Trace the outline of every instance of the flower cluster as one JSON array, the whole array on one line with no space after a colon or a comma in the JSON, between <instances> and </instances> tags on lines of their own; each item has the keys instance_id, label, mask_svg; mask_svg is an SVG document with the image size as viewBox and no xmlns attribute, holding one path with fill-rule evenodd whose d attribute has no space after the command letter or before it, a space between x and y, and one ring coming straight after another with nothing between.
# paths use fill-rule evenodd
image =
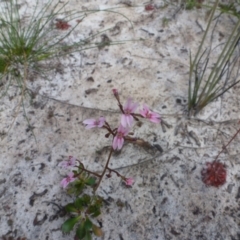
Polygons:
<instances>
[{"instance_id":1,"label":"flower cluster","mask_svg":"<svg viewBox=\"0 0 240 240\"><path fill-rule=\"evenodd\" d=\"M86 170L81 162L74 157L73 156L69 156L69 158L59 163L59 166L67 169L71 167L76 167L80 169L80 170L84 170L89 173L91 173L91 174L101 178L104 174L102 174L102 176L96 173ZM61 180L60 185L64 188L66 188L69 184L69 183L73 182L78 179L79 174L75 174L77 175L73 174L78 172L77 171L73 171L73 172L68 173L66 177ZM130 177L131 178L125 178L125 177L120 175L119 173L114 170L113 170L108 167L107 168L110 173L107 176L111 177L111 173L112 171L116 173L118 176L122 178L122 179L128 187L133 185L134 181L134 179ZM76 162L77 161L81 164L77 165L76 166ZM88 179L92 182L94 180L90 180L91 179L93 179L91 177ZM84 171L80 171L81 173ZM86 182L88 182L87 180Z\"/></svg>"},{"instance_id":2,"label":"flower cluster","mask_svg":"<svg viewBox=\"0 0 240 240\"><path fill-rule=\"evenodd\" d=\"M160 123L160 116L158 113L152 112L146 104L143 104L143 108L137 114L136 111L139 105L140 104L133 102L132 98L128 98L127 102L123 105L121 104L119 94L117 90L113 88L113 93L118 103L121 113L120 122L117 128L112 129L104 117L101 116L97 119L92 119L94 118L84 120L83 123L86 127L86 129L99 128L105 128L108 132L105 136L107 137L112 136L112 149L110 153L109 158L102 174L98 174L85 169L82 163L78 160L72 156L69 156L68 160L62 162L58 165L65 168L73 167L77 167L79 172L75 171L69 173L61 182L61 187L66 188L68 184L77 180L81 173L84 171L88 174L94 175L99 178L99 181L96 188L96 190L106 171L110 171L106 176L112 177L111 176L112 171L125 182L126 186L132 186L134 182L134 178L126 178L108 166L112 151L117 150L121 150L124 144L125 139L126 141L138 143L138 139L131 137L130 130L134 123L134 120L138 121L138 117L145 118L154 123ZM76 166L76 160L80 165ZM89 179L90 180L86 180L90 182L93 180Z\"/></svg>"},{"instance_id":3,"label":"flower cluster","mask_svg":"<svg viewBox=\"0 0 240 240\"><path fill-rule=\"evenodd\" d=\"M122 149L124 142L125 139L128 138L128 140L134 140L128 136L131 127L133 126L134 120L138 120L138 116L139 117L145 118L154 123L160 123L161 119L159 114L151 111L147 105L143 103L143 107L139 112L139 114L135 113L139 105L138 103L134 103L132 99L130 98L129 98L123 107L121 103L117 89L113 89L113 93L118 102L119 107L122 113L121 115L119 127L116 130L112 130L109 125L106 121L104 117L100 117L99 119L87 119L82 122L86 125L87 130L88 129L96 127L108 129L110 135L111 133L113 136L112 146L114 150L118 150Z\"/></svg>"}]
</instances>

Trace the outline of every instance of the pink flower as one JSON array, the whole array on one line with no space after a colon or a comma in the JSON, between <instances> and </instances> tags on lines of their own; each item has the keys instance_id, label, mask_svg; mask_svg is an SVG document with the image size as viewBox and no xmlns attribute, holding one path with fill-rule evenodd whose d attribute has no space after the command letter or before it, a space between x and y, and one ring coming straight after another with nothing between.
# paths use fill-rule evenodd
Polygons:
<instances>
[{"instance_id":1,"label":"pink flower","mask_svg":"<svg viewBox=\"0 0 240 240\"><path fill-rule=\"evenodd\" d=\"M66 168L70 167L71 166L75 166L76 158L72 157L74 156L69 156L68 160L64 161L63 160L60 164L59 162L59 166Z\"/></svg>"},{"instance_id":2,"label":"pink flower","mask_svg":"<svg viewBox=\"0 0 240 240\"><path fill-rule=\"evenodd\" d=\"M60 184L63 188L66 188L69 183L74 181L76 178L74 178L74 173L72 172L70 173L69 173L67 177L62 180Z\"/></svg>"},{"instance_id":3,"label":"pink flower","mask_svg":"<svg viewBox=\"0 0 240 240\"><path fill-rule=\"evenodd\" d=\"M137 103L133 103L131 98L129 98L123 108L124 112L124 114L122 114L121 119L121 123L123 127L131 127L132 123L133 125L134 120L133 116L130 114L134 113L138 106L138 104Z\"/></svg>"},{"instance_id":4,"label":"pink flower","mask_svg":"<svg viewBox=\"0 0 240 240\"><path fill-rule=\"evenodd\" d=\"M124 128L121 124L118 128L117 133L113 140L113 144L112 145L114 150L118 149L119 151L122 147L124 142L124 136L125 136L129 133L129 129L128 128Z\"/></svg>"},{"instance_id":5,"label":"pink flower","mask_svg":"<svg viewBox=\"0 0 240 240\"><path fill-rule=\"evenodd\" d=\"M100 128L104 125L105 121L105 118L104 117L100 117L98 120L94 119L87 119L82 122L85 124L86 124L86 128L89 129L96 127Z\"/></svg>"},{"instance_id":6,"label":"pink flower","mask_svg":"<svg viewBox=\"0 0 240 240\"><path fill-rule=\"evenodd\" d=\"M140 114L144 117L149 119L149 120L154 123L158 123L162 120L160 120L160 115L157 113L150 111L149 107L145 104L143 106L143 110L140 110Z\"/></svg>"},{"instance_id":7,"label":"pink flower","mask_svg":"<svg viewBox=\"0 0 240 240\"><path fill-rule=\"evenodd\" d=\"M125 184L128 186L132 186L134 182L134 179L132 178L126 178L125 180Z\"/></svg>"}]
</instances>

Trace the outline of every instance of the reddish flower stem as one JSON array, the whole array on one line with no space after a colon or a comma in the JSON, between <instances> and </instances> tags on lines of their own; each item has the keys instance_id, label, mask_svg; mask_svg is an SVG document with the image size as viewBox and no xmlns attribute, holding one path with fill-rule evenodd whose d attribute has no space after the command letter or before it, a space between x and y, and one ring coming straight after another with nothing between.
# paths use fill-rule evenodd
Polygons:
<instances>
[{"instance_id":1,"label":"reddish flower stem","mask_svg":"<svg viewBox=\"0 0 240 240\"><path fill-rule=\"evenodd\" d=\"M114 94L114 95L118 103L119 108L124 115L124 113L123 107L120 101L118 93Z\"/></svg>"},{"instance_id":2,"label":"reddish flower stem","mask_svg":"<svg viewBox=\"0 0 240 240\"><path fill-rule=\"evenodd\" d=\"M240 131L240 129L238 129L238 130L226 145L221 148L223 149L219 152L214 161L216 161L220 155L228 146L235 138Z\"/></svg>"},{"instance_id":3,"label":"reddish flower stem","mask_svg":"<svg viewBox=\"0 0 240 240\"><path fill-rule=\"evenodd\" d=\"M109 133L111 133L114 137L115 135L114 130L112 130L108 124L107 125L103 125L105 126L101 127L107 129Z\"/></svg>"},{"instance_id":4,"label":"reddish flower stem","mask_svg":"<svg viewBox=\"0 0 240 240\"><path fill-rule=\"evenodd\" d=\"M125 178L125 177L120 174L115 170L112 169L108 167L107 168L111 174L111 172L114 172L118 177Z\"/></svg>"},{"instance_id":5,"label":"reddish flower stem","mask_svg":"<svg viewBox=\"0 0 240 240\"><path fill-rule=\"evenodd\" d=\"M73 177L79 177L77 176L82 175L80 174L84 171L91 174L96 176L100 178L102 176L100 174L93 172L89 170L85 169L84 165L78 160L77 160L80 164L82 166L78 166L79 169L82 170L80 173Z\"/></svg>"},{"instance_id":6,"label":"reddish flower stem","mask_svg":"<svg viewBox=\"0 0 240 240\"><path fill-rule=\"evenodd\" d=\"M94 189L94 194L96 192L103 178L103 176L104 176L106 171L108 167L109 161L110 163L111 156L114 150L113 149L112 147L108 157L107 162L101 175L100 174L100 178L97 185Z\"/></svg>"}]
</instances>

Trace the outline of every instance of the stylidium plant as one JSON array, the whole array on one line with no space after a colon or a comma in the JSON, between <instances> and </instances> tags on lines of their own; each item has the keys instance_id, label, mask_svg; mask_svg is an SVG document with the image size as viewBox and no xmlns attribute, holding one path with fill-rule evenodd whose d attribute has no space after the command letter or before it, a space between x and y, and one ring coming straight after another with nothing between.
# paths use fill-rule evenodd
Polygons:
<instances>
[{"instance_id":1,"label":"stylidium plant","mask_svg":"<svg viewBox=\"0 0 240 240\"><path fill-rule=\"evenodd\" d=\"M156 124L160 123L161 119L159 114L151 111L148 106L144 103L142 110L136 113L139 104L134 102L130 97L124 106L121 103L118 91L113 88L113 93L118 103L119 108L121 112L120 122L118 127L112 128L103 116L96 119L87 119L83 121L83 123L87 129L97 128L101 128L107 131L105 137L111 139L111 146L105 166L101 173L91 171L85 168L84 164L79 160L73 156L69 156L68 160L62 161L59 166L67 169L72 168L74 169L63 179L60 184L63 188L67 188L68 194L75 194L78 198L72 203L70 203L65 206L65 210L72 216L62 224L62 231L65 233L69 233L77 225L75 239L92 239L90 235L102 236L103 234L102 230L93 222L93 219L101 214L102 198L96 194L97 189L105 176L111 178L113 173L123 181L127 187L132 187L134 183L134 178L130 177L125 177L115 170L110 168L109 165L113 152L121 150L124 146L124 142L134 143L142 146L143 143L150 144L141 139L132 137L133 133L130 131L135 121L139 121L139 118L144 118ZM94 190L92 195L88 195L83 192L86 187L90 187Z\"/></svg>"}]
</instances>

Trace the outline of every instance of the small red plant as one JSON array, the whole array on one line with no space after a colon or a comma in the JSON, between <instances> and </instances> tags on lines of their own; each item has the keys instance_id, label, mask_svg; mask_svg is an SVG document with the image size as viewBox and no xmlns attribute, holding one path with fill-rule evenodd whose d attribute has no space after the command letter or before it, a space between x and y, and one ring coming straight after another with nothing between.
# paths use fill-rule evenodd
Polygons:
<instances>
[{"instance_id":1,"label":"small red plant","mask_svg":"<svg viewBox=\"0 0 240 240\"><path fill-rule=\"evenodd\" d=\"M212 163L208 162L206 163L206 167L201 171L202 177L202 181L207 185L211 186L218 187L222 185L226 182L226 168L223 164L218 161L213 161Z\"/></svg>"},{"instance_id":2,"label":"small red plant","mask_svg":"<svg viewBox=\"0 0 240 240\"><path fill-rule=\"evenodd\" d=\"M68 24L68 22L61 20L57 20L57 21L55 25L57 29L62 30L67 30L72 26Z\"/></svg>"},{"instance_id":3,"label":"small red plant","mask_svg":"<svg viewBox=\"0 0 240 240\"><path fill-rule=\"evenodd\" d=\"M154 10L155 6L154 8L154 5L150 4L146 5L145 4L145 9L146 11L150 11Z\"/></svg>"}]
</instances>

